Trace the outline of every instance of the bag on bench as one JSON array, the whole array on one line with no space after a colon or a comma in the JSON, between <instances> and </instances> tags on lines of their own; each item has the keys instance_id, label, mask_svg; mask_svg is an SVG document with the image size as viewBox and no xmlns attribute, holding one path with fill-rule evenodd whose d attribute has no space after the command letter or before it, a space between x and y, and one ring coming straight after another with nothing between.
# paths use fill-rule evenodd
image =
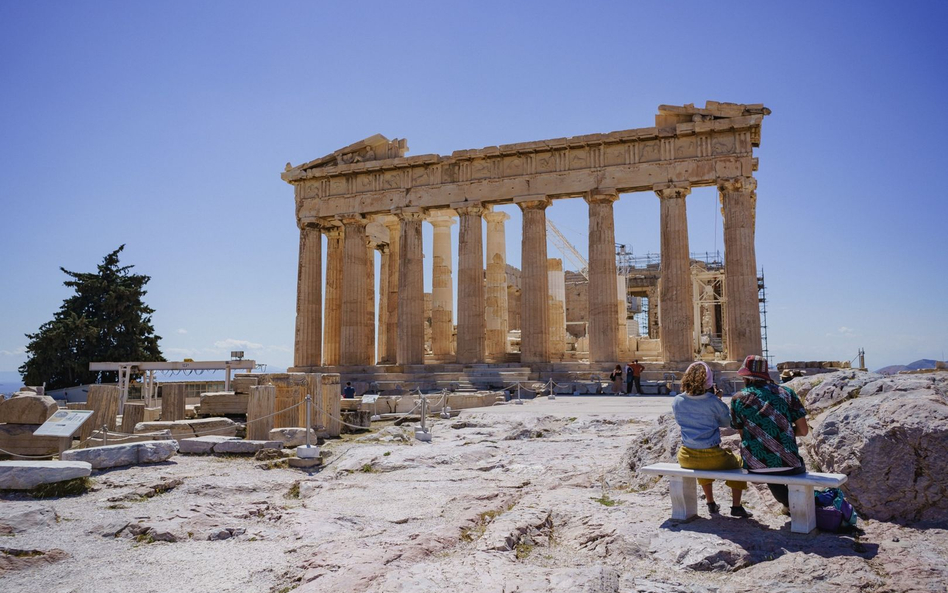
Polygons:
<instances>
[{"instance_id":1,"label":"bag on bench","mask_svg":"<svg viewBox=\"0 0 948 593\"><path fill-rule=\"evenodd\" d=\"M820 530L834 532L851 529L855 527L858 519L858 515L852 506L845 498L841 490L837 488L829 488L814 492L816 507L816 520L817 526Z\"/></svg>"}]
</instances>

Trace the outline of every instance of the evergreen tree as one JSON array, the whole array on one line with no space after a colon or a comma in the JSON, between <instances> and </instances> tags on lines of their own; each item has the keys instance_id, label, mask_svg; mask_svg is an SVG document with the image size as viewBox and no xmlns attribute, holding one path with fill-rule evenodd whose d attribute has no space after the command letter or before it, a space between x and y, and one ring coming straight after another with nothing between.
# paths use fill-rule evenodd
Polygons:
<instances>
[{"instance_id":1,"label":"evergreen tree","mask_svg":"<svg viewBox=\"0 0 948 593\"><path fill-rule=\"evenodd\" d=\"M119 253L124 249L123 245L103 258L96 273L79 273L59 268L72 279L63 284L75 289L75 294L66 299L52 321L43 324L36 334L26 334L30 342L27 347L28 359L19 369L25 384L40 385L44 382L49 390L96 382L101 377L102 382L117 382L117 372L94 372L89 370L89 362L118 361L164 361L158 346L159 336L155 335L150 315L155 311L143 303L144 287L151 277L128 272L132 266L119 266Z\"/></svg>"}]
</instances>

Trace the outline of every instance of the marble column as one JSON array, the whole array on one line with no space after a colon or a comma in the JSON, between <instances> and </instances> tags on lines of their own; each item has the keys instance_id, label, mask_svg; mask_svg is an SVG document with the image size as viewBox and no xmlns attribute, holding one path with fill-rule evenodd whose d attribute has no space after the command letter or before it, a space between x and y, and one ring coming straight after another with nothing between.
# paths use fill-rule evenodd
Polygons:
<instances>
[{"instance_id":1,"label":"marble column","mask_svg":"<svg viewBox=\"0 0 948 593\"><path fill-rule=\"evenodd\" d=\"M565 274L562 259L550 258L548 262L549 316L550 329L549 333L550 355L552 360L559 360L564 357L566 350L566 305Z\"/></svg>"},{"instance_id":2,"label":"marble column","mask_svg":"<svg viewBox=\"0 0 948 593\"><path fill-rule=\"evenodd\" d=\"M319 224L314 220L299 221L300 235L298 272L298 288L296 314L294 367L319 367L322 363L322 235Z\"/></svg>"},{"instance_id":3,"label":"marble column","mask_svg":"<svg viewBox=\"0 0 948 593\"><path fill-rule=\"evenodd\" d=\"M663 184L654 188L660 200L661 255L660 304L660 333L663 362L683 362L692 361L694 357L693 337L694 323L693 285L690 263L690 255L686 209L686 198L690 191L688 186L678 187Z\"/></svg>"},{"instance_id":4,"label":"marble column","mask_svg":"<svg viewBox=\"0 0 948 593\"><path fill-rule=\"evenodd\" d=\"M503 360L508 350L508 294L506 274L506 259L505 222L511 217L503 212L491 212L484 213L484 218L487 224L485 308L485 354L488 359Z\"/></svg>"},{"instance_id":5,"label":"marble column","mask_svg":"<svg viewBox=\"0 0 948 593\"><path fill-rule=\"evenodd\" d=\"M422 232L423 211L419 208L402 209L396 213L400 223L399 254L399 270L397 350L396 360L398 365L419 365L424 363L424 292L423 269Z\"/></svg>"},{"instance_id":6,"label":"marble column","mask_svg":"<svg viewBox=\"0 0 948 593\"><path fill-rule=\"evenodd\" d=\"M342 306L343 263L343 230L341 226L335 226L324 229L327 239L327 260L323 354L323 366L336 366L340 364L341 310Z\"/></svg>"},{"instance_id":7,"label":"marble column","mask_svg":"<svg viewBox=\"0 0 948 593\"><path fill-rule=\"evenodd\" d=\"M451 227L456 222L450 215L438 212L429 217L428 221L433 228L432 289L432 335L431 340L432 354L438 357L449 357L453 355L452 340L454 327L453 310L452 250Z\"/></svg>"},{"instance_id":8,"label":"marble column","mask_svg":"<svg viewBox=\"0 0 948 593\"><path fill-rule=\"evenodd\" d=\"M547 253L545 209L550 205L550 198L515 200L522 211L523 223L521 256L522 264L521 289L521 363L545 363L550 361Z\"/></svg>"},{"instance_id":9,"label":"marble column","mask_svg":"<svg viewBox=\"0 0 948 593\"><path fill-rule=\"evenodd\" d=\"M479 205L455 207L460 219L459 232L458 265L459 274L458 296L457 363L472 364L483 363L485 359L485 303L483 239L483 228L482 217L485 209Z\"/></svg>"},{"instance_id":10,"label":"marble column","mask_svg":"<svg viewBox=\"0 0 948 593\"><path fill-rule=\"evenodd\" d=\"M366 305L367 309L365 330L366 360L366 364L374 365L376 360L375 354L376 348L375 340L376 338L376 303L375 280L375 252L377 248L377 244L373 241L367 241L366 266Z\"/></svg>"},{"instance_id":11,"label":"marble column","mask_svg":"<svg viewBox=\"0 0 948 593\"><path fill-rule=\"evenodd\" d=\"M388 305L389 283L389 246L386 244L381 244L378 249L380 253L379 293L378 306L378 332L377 359L379 363L391 362L386 359L386 350L388 327Z\"/></svg>"},{"instance_id":12,"label":"marble column","mask_svg":"<svg viewBox=\"0 0 948 593\"><path fill-rule=\"evenodd\" d=\"M617 275L617 322L618 352L620 361L628 358L629 352L628 310L626 277L621 275Z\"/></svg>"},{"instance_id":13,"label":"marble column","mask_svg":"<svg viewBox=\"0 0 948 593\"><path fill-rule=\"evenodd\" d=\"M741 361L748 355L761 355L762 351L756 257L754 239L755 197L756 181L752 176L718 180L718 185L724 218L725 280L727 356L730 360Z\"/></svg>"},{"instance_id":14,"label":"marble column","mask_svg":"<svg viewBox=\"0 0 948 593\"><path fill-rule=\"evenodd\" d=\"M398 219L393 216L385 220L385 225L389 232L388 257L388 291L386 301L387 313L383 360L391 365L397 361L398 311L400 248L400 224Z\"/></svg>"},{"instance_id":15,"label":"marble column","mask_svg":"<svg viewBox=\"0 0 948 593\"><path fill-rule=\"evenodd\" d=\"M341 313L340 366L354 366L367 364L366 349L367 296L366 273L367 240L365 231L366 221L361 215L342 217L344 228L342 302Z\"/></svg>"},{"instance_id":16,"label":"marble column","mask_svg":"<svg viewBox=\"0 0 948 593\"><path fill-rule=\"evenodd\" d=\"M588 330L590 362L618 362L618 330L616 320L617 303L615 286L617 274L613 204L618 198L617 193L603 192L592 192L585 198L589 206L589 243Z\"/></svg>"}]
</instances>

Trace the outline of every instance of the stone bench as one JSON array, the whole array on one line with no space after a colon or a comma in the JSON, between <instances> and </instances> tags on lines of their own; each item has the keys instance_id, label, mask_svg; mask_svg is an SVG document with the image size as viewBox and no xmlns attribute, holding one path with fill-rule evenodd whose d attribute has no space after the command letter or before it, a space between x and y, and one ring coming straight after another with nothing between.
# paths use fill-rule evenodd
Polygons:
<instances>
[{"instance_id":1,"label":"stone bench","mask_svg":"<svg viewBox=\"0 0 948 593\"><path fill-rule=\"evenodd\" d=\"M681 520L689 519L697 515L697 496L698 488L697 479L701 478L771 484L784 484L788 486L791 521L791 533L808 533L816 528L816 511L814 495L814 488L833 488L838 487L847 481L847 476L842 474L818 473L810 472L797 475L775 475L764 473L750 473L743 470L701 470L683 469L676 463L657 463L636 470L640 473L669 477L672 502L672 519Z\"/></svg>"}]
</instances>

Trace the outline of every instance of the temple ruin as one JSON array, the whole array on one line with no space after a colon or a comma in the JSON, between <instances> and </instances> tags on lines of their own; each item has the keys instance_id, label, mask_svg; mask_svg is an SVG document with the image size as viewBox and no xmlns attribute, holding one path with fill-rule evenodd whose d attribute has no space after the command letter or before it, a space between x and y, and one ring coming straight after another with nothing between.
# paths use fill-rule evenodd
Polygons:
<instances>
[{"instance_id":1,"label":"temple ruin","mask_svg":"<svg viewBox=\"0 0 948 593\"><path fill-rule=\"evenodd\" d=\"M281 177L294 187L300 245L294 371L315 372L330 369L354 376L387 373L415 374L450 370L452 364L488 368L516 367L533 373L569 368L576 372L599 371L634 356L653 361L654 368L675 370L710 351L702 348L701 334L712 325L721 342L716 358L723 366L762 351L755 249L756 157L763 118L771 112L763 106L709 102L704 107L660 105L654 127L456 151L448 156L430 155L406 156L407 141L376 135L309 162L286 168ZM661 270L621 275L617 265L613 206L621 195L649 191L660 199ZM570 306L569 272L561 260L548 258L546 209L557 199L585 199L589 213L588 269L584 288L585 307ZM686 200L693 187L716 186L723 215L724 265L697 271L689 248ZM520 271L506 264L507 214L493 209L502 204L516 204L523 213ZM641 340L629 341L625 297L650 296L649 332ZM426 301L423 273L422 222L433 226L432 292ZM583 322L582 348L576 349L577 334L567 327ZM459 224L456 269L450 229ZM381 253L376 309L375 250ZM323 277L323 234L327 237L325 281ZM582 356L565 356L568 341ZM458 293L454 299L452 276L456 272Z\"/></svg>"}]
</instances>

